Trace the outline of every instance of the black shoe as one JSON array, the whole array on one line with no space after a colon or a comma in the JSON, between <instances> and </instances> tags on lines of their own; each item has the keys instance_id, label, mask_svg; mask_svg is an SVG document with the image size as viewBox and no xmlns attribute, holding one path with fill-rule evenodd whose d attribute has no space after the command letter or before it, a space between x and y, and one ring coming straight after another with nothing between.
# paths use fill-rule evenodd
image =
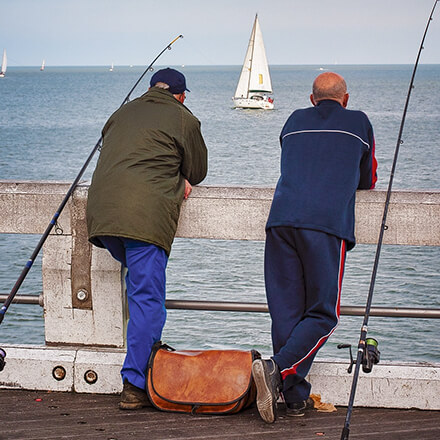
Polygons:
<instances>
[{"instance_id":1,"label":"black shoe","mask_svg":"<svg viewBox=\"0 0 440 440\"><path fill-rule=\"evenodd\" d=\"M305 415L306 410L311 409L314 407L314 402L311 398L307 398L309 399L303 401L292 403L286 403L286 415L290 417L301 417Z\"/></svg>"},{"instance_id":2,"label":"black shoe","mask_svg":"<svg viewBox=\"0 0 440 440\"><path fill-rule=\"evenodd\" d=\"M256 404L261 418L267 423L273 423L276 419L276 403L280 393L282 382L279 367L272 359L268 360L256 359L252 365L252 372L257 390Z\"/></svg>"},{"instance_id":3,"label":"black shoe","mask_svg":"<svg viewBox=\"0 0 440 440\"><path fill-rule=\"evenodd\" d=\"M133 385L126 380L125 379L123 386L123 390L121 395L121 399L119 403L119 408L123 410L135 410L140 409L144 407L150 407L152 406L145 391Z\"/></svg>"}]
</instances>

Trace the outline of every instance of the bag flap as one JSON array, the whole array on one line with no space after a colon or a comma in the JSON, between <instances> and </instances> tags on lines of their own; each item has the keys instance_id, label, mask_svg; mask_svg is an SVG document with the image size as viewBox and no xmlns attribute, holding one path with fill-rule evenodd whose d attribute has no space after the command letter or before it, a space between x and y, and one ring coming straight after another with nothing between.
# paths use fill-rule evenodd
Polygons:
<instances>
[{"instance_id":1,"label":"bag flap","mask_svg":"<svg viewBox=\"0 0 440 440\"><path fill-rule=\"evenodd\" d=\"M168 351L160 348L155 354L149 373L152 387L159 397L170 402L183 404L220 405L237 401L248 391L252 381L251 370L253 355L251 351L227 350L214 350L198 351L194 350L182 351Z\"/></svg>"}]
</instances>

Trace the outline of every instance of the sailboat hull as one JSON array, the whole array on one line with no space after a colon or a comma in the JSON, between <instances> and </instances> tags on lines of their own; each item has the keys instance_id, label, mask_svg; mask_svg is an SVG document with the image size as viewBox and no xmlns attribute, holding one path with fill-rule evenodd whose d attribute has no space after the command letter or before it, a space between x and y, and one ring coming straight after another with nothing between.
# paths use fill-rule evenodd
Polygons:
<instances>
[{"instance_id":1,"label":"sailboat hull","mask_svg":"<svg viewBox=\"0 0 440 440\"><path fill-rule=\"evenodd\" d=\"M274 108L274 105L272 100L266 96L259 96L259 98L252 97L248 98L233 98L234 108L255 109L259 109L270 110Z\"/></svg>"}]
</instances>

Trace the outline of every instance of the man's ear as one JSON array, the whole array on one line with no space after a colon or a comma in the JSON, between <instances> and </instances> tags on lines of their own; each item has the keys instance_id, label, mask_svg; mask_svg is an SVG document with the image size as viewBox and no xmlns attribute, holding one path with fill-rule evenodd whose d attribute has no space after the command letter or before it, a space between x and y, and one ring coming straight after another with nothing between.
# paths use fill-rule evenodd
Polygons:
<instances>
[{"instance_id":1,"label":"man's ear","mask_svg":"<svg viewBox=\"0 0 440 440\"><path fill-rule=\"evenodd\" d=\"M346 108L348 104L349 99L349 95L347 92L344 96L342 104L343 107Z\"/></svg>"},{"instance_id":2,"label":"man's ear","mask_svg":"<svg viewBox=\"0 0 440 440\"><path fill-rule=\"evenodd\" d=\"M316 106L317 104L314 99L313 94L310 94L310 100L313 106Z\"/></svg>"}]
</instances>

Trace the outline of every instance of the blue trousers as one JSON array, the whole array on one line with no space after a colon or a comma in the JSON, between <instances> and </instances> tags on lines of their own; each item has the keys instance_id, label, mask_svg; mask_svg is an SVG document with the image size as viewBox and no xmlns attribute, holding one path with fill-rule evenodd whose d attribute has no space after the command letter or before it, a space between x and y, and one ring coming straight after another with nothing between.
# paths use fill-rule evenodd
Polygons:
<instances>
[{"instance_id":1,"label":"blue trousers","mask_svg":"<svg viewBox=\"0 0 440 440\"><path fill-rule=\"evenodd\" d=\"M106 236L99 239L117 261L129 269L126 278L127 297L130 318L127 327L127 352L121 372L123 381L127 380L138 388L145 389L146 383L146 372L151 349L155 342L160 340L166 317L165 301L166 281L165 272L168 260L166 252L160 247L145 242L123 238Z\"/></svg>"},{"instance_id":2,"label":"blue trousers","mask_svg":"<svg viewBox=\"0 0 440 440\"><path fill-rule=\"evenodd\" d=\"M265 279L267 300L272 321L272 340L274 354L273 358L279 367L283 380L283 395L287 403L296 403L307 399L310 394L311 384L305 380L317 352L335 329L339 321L341 288L345 262L346 248L345 241L335 236L318 231L288 227L274 227L267 230L265 250Z\"/></svg>"}]
</instances>

